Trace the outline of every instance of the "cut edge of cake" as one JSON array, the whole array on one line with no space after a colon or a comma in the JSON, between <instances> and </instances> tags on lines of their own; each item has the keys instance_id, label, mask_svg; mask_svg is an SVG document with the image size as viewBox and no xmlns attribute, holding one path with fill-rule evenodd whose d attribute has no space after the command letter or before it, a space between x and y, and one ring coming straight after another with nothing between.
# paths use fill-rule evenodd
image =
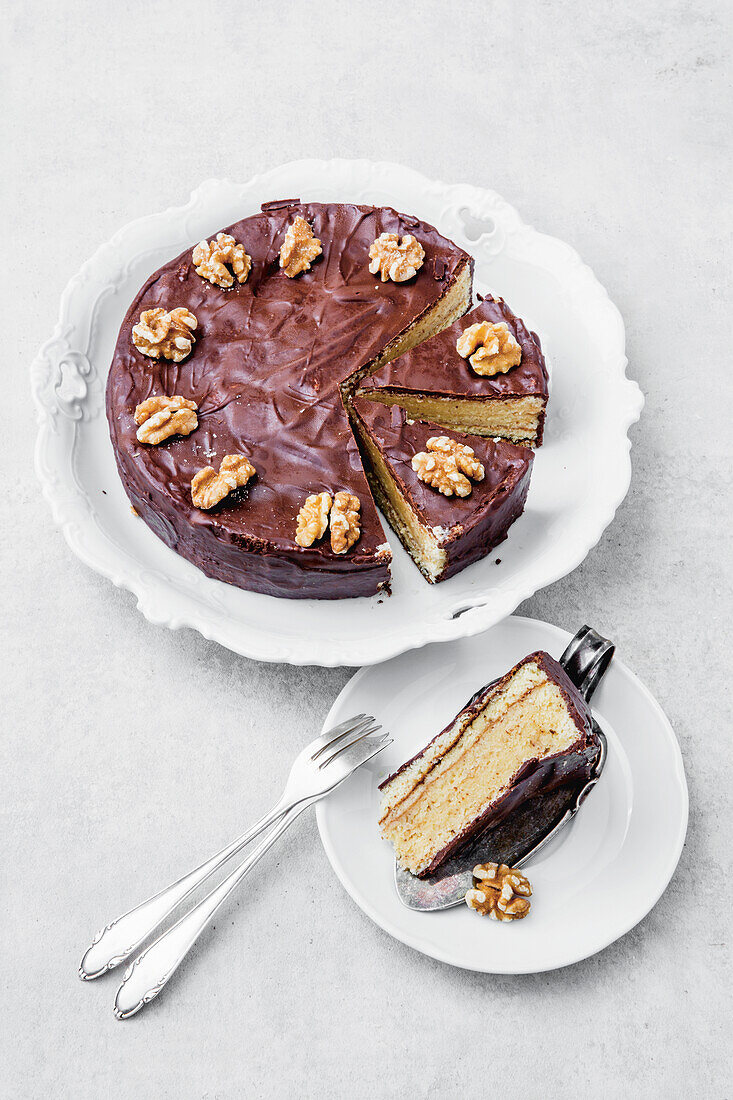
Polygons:
<instances>
[{"instance_id":1,"label":"cut edge of cake","mask_svg":"<svg viewBox=\"0 0 733 1100\"><path fill-rule=\"evenodd\" d=\"M404 409L409 418L432 422L446 429L493 438L502 438L519 445L535 447L541 445L547 398L538 396L498 396L482 398L459 396L452 397L416 392L394 386L387 386L377 389L359 389L359 396L388 406L397 405Z\"/></svg>"},{"instance_id":2,"label":"cut edge of cake","mask_svg":"<svg viewBox=\"0 0 733 1100\"><path fill-rule=\"evenodd\" d=\"M347 377L341 384L343 397L347 398L356 392L362 381L381 368L449 327L463 316L470 307L473 293L473 257L461 262L446 293L433 305L429 307L404 330L383 347L377 356Z\"/></svg>"},{"instance_id":3,"label":"cut edge of cake","mask_svg":"<svg viewBox=\"0 0 733 1100\"><path fill-rule=\"evenodd\" d=\"M457 522L448 526L425 521L410 501L406 488L380 446L378 429L367 423L362 411L369 408L358 401L351 401L352 422L364 461L364 466L374 499L409 555L428 582L434 584L446 579L486 555L505 538L509 529L524 509L534 456L531 450L501 440L493 449L495 465L501 462L500 449L513 448L514 465L504 459L505 470L500 482L485 501L484 515L469 525L459 522L460 512L456 515ZM476 446L477 441L460 432L458 442ZM416 476L410 467L404 462L404 477L415 480ZM436 426L433 434L440 434L440 428ZM481 493L480 483L474 491Z\"/></svg>"},{"instance_id":4,"label":"cut edge of cake","mask_svg":"<svg viewBox=\"0 0 733 1100\"><path fill-rule=\"evenodd\" d=\"M379 786L383 793L379 821L383 838L392 842L399 865L420 878L432 873L450 856L533 797L570 782L589 778L600 747L588 706L556 660L542 650L526 656L505 675L482 689L437 736Z\"/></svg>"}]
</instances>

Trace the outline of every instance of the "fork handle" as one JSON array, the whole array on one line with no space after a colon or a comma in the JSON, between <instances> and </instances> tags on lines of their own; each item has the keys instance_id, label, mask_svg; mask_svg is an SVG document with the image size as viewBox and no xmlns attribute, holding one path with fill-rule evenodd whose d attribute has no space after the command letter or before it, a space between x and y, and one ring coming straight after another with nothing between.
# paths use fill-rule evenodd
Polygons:
<instances>
[{"instance_id":1,"label":"fork handle","mask_svg":"<svg viewBox=\"0 0 733 1100\"><path fill-rule=\"evenodd\" d=\"M114 1012L117 1019L125 1019L135 1014L160 993L219 908L233 890L251 870L279 837L312 800L308 800L287 811L250 856L217 887L136 958L128 968L116 996Z\"/></svg>"},{"instance_id":2,"label":"fork handle","mask_svg":"<svg viewBox=\"0 0 733 1100\"><path fill-rule=\"evenodd\" d=\"M100 976L124 962L173 910L178 905L248 843L285 814L290 807L281 801L251 828L218 853L178 880L115 920L98 933L84 955L79 968L79 975L82 980L90 980Z\"/></svg>"}]
</instances>

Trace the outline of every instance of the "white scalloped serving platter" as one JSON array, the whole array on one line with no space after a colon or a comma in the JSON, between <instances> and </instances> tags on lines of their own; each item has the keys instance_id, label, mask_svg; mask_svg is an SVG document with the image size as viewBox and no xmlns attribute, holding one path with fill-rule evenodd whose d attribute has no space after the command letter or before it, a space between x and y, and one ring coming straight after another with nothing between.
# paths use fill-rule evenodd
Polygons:
<instances>
[{"instance_id":1,"label":"white scalloped serving platter","mask_svg":"<svg viewBox=\"0 0 733 1100\"><path fill-rule=\"evenodd\" d=\"M148 621L174 629L187 626L245 656L267 661L328 665L371 665L427 643L474 635L507 617L523 599L573 570L599 540L631 483L628 429L639 417L644 400L637 385L625 377L624 322L602 286L570 247L525 225L515 210L488 189L432 181L407 168L388 163L308 160L287 164L242 184L212 179L195 190L187 204L129 223L95 253L66 287L54 336L42 347L32 367L32 389L40 420L35 465L46 497L70 547L87 564L134 594ZM119 327L130 302L149 274L194 242L258 210L263 201L295 195L306 201L347 201L391 206L425 219L476 257L475 290L500 293L542 338L551 368L551 392L544 445L538 450L526 510L495 553L439 586L428 586L388 529L394 555L392 595L340 601L284 601L240 590L208 578L166 546L132 513L117 472L104 413L105 381Z\"/></svg>"}]
</instances>

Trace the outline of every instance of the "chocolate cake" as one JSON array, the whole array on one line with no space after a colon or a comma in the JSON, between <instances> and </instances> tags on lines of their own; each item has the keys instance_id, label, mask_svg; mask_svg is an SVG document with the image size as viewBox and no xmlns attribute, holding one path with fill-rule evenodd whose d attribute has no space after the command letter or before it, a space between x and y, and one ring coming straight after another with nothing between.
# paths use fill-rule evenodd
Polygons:
<instances>
[{"instance_id":1,"label":"chocolate cake","mask_svg":"<svg viewBox=\"0 0 733 1100\"><path fill-rule=\"evenodd\" d=\"M534 455L530 449L507 442L453 431L447 437L434 425L409 420L404 410L396 406L389 407L356 397L352 403L355 424L372 490L379 507L426 578L432 583L444 580L485 555L507 536L508 529L522 512L527 494ZM430 441L436 437L450 440L470 450L483 471L480 480L468 477L469 489L467 496L446 495L421 479L413 466L415 455L430 453Z\"/></svg>"},{"instance_id":2,"label":"chocolate cake","mask_svg":"<svg viewBox=\"0 0 733 1100\"><path fill-rule=\"evenodd\" d=\"M427 876L476 837L505 819L526 802L565 784L588 780L601 747L594 731L589 708L560 665L547 652L539 651L523 659L508 673L479 691L449 725L381 785L383 797L379 820L383 837L393 843L399 865L419 877Z\"/></svg>"},{"instance_id":3,"label":"chocolate cake","mask_svg":"<svg viewBox=\"0 0 733 1100\"><path fill-rule=\"evenodd\" d=\"M464 313L471 301L472 258L428 224L389 208L285 201L263 205L262 212L229 226L221 237L189 249L154 273L138 293L122 324L107 383L107 413L119 475L134 508L160 539L212 577L257 592L292 598L337 598L372 594L388 584L390 551L370 492L344 403L364 375L434 334ZM325 528L306 546L308 508L317 510L325 495L331 503L331 539ZM152 343L156 326L167 333L167 354ZM166 418L184 432L159 440ZM338 529L343 538L336 543L337 495L341 494ZM386 249L373 251L383 233ZM152 398L170 398L167 409Z\"/></svg>"},{"instance_id":4,"label":"chocolate cake","mask_svg":"<svg viewBox=\"0 0 733 1100\"><path fill-rule=\"evenodd\" d=\"M540 341L500 298L487 297L476 308L430 339L385 365L379 366L361 385L359 393L370 400L404 408L410 418L430 421L446 428L538 446L542 440L548 392L548 376ZM469 327L484 324L506 326L517 351L518 362L492 375L478 374L469 356L460 355L456 345Z\"/></svg>"}]
</instances>

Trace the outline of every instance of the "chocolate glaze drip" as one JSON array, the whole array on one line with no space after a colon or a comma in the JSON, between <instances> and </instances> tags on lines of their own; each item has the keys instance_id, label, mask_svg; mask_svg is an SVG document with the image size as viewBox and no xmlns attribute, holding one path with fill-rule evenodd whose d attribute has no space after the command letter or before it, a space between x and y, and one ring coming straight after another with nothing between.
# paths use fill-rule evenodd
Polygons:
<instances>
[{"instance_id":1,"label":"chocolate glaze drip","mask_svg":"<svg viewBox=\"0 0 733 1100\"><path fill-rule=\"evenodd\" d=\"M120 330L107 385L107 416L121 480L136 510L161 539L212 577L252 590L292 598L370 595L389 582L385 535L374 506L341 397L340 383L364 366L446 294L471 257L430 227L386 208L279 200L263 205L263 212L225 228L253 258L249 281L224 291L196 275L189 248L150 277L134 300ZM362 504L362 536L346 555L333 554L328 538L306 550L294 543L296 515L308 494L341 489L356 493ZM131 330L143 309L185 306L198 317L197 340L192 355L181 364L145 357L132 345ZM155 394L179 394L197 401L200 427L191 435L152 448L138 442L133 415L136 404ZM193 508L190 494L190 478L205 465L217 466L227 453L245 453L258 471L250 485L209 513ZM403 284L377 282L368 272L368 247L381 232L409 232L416 234L426 252L426 263L413 280ZM310 223L324 250L307 273L290 280L279 270L278 255L287 227L298 213ZM447 278L439 284L430 275L435 260L446 264Z\"/></svg>"}]
</instances>

